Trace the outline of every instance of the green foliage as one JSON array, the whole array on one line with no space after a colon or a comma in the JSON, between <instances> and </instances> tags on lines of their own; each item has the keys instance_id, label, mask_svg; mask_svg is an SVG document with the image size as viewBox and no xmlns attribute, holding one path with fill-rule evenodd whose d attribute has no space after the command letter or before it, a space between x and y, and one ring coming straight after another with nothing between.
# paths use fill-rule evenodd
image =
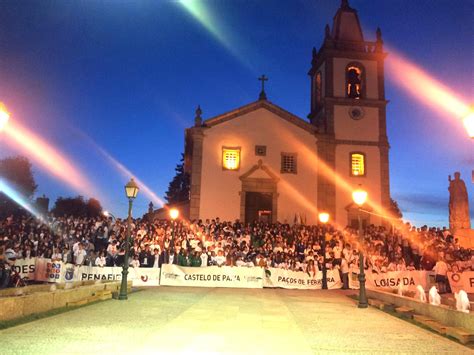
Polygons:
<instances>
[{"instance_id":1,"label":"green foliage","mask_svg":"<svg viewBox=\"0 0 474 355\"><path fill-rule=\"evenodd\" d=\"M86 201L83 196L78 196L76 197L67 197L69 198L60 197L57 199L53 208L51 211L55 216L60 217L66 216L81 217L96 217L102 214L102 207L100 203L97 199L92 198Z\"/></svg>"},{"instance_id":2,"label":"green foliage","mask_svg":"<svg viewBox=\"0 0 474 355\"><path fill-rule=\"evenodd\" d=\"M190 184L190 178L189 174L185 172L184 165L184 154L182 154L180 161L177 165L175 169L176 174L173 179L169 184L168 191L167 189L165 199L167 200L168 204L172 204L187 201L189 200Z\"/></svg>"}]
</instances>

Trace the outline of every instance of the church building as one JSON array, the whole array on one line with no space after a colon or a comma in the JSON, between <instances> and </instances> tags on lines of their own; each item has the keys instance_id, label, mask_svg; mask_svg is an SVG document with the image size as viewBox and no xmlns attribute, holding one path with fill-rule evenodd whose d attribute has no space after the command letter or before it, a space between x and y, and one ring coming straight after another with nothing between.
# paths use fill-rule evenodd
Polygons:
<instances>
[{"instance_id":1,"label":"church building","mask_svg":"<svg viewBox=\"0 0 474 355\"><path fill-rule=\"evenodd\" d=\"M261 77L262 91L258 100L212 118L203 119L201 109L197 108L194 126L185 130L185 168L191 177L189 219L210 219L218 217L222 220L251 222L258 220L273 222L293 223L295 218L309 224L317 223L318 212L330 213L331 222L341 227L357 224L357 207L352 200L352 191L360 186L367 191L369 201L363 209L371 211L374 205L387 209L390 205L389 166L389 146L386 127L386 102L384 88L384 53L381 31L377 29L375 41L365 41L356 10L350 7L347 0L343 0L334 17L332 28L326 24L323 42L319 49L314 48L309 72L311 97L308 119L300 118L267 99L264 88L265 76ZM383 220L375 214L367 213L363 217L365 223L381 224Z\"/></svg>"}]
</instances>

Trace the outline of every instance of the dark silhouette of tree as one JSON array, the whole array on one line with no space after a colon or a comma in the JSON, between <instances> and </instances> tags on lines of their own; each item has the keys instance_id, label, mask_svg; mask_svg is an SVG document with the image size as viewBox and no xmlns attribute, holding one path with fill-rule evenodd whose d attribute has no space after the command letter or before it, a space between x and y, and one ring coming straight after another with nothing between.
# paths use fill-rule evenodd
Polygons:
<instances>
[{"instance_id":1,"label":"dark silhouette of tree","mask_svg":"<svg viewBox=\"0 0 474 355\"><path fill-rule=\"evenodd\" d=\"M390 202L390 211L393 216L401 219L403 216L403 215L398 205L397 201L396 201L393 199L391 199Z\"/></svg>"},{"instance_id":2,"label":"dark silhouette of tree","mask_svg":"<svg viewBox=\"0 0 474 355\"><path fill-rule=\"evenodd\" d=\"M26 199L31 201L36 190L37 186L33 175L31 162L26 157L20 156L8 157L0 160L0 178L10 185ZM23 209L13 201L6 195L0 192L0 216L3 216L18 212Z\"/></svg>"},{"instance_id":3,"label":"dark silhouette of tree","mask_svg":"<svg viewBox=\"0 0 474 355\"><path fill-rule=\"evenodd\" d=\"M100 201L94 198L90 198L87 202L87 207L86 205L87 211L87 216L90 217L96 217L102 214L103 209L101 205Z\"/></svg>"},{"instance_id":4,"label":"dark silhouette of tree","mask_svg":"<svg viewBox=\"0 0 474 355\"><path fill-rule=\"evenodd\" d=\"M182 154L180 161L177 165L175 169L176 174L170 183L168 189L166 193L165 199L167 200L168 204L172 204L190 200L189 199L190 183L190 178L189 174L185 172L184 167L184 154Z\"/></svg>"},{"instance_id":5,"label":"dark silhouette of tree","mask_svg":"<svg viewBox=\"0 0 474 355\"><path fill-rule=\"evenodd\" d=\"M96 217L102 214L102 207L100 203L97 199L92 198L86 201L83 196L78 196L76 197L67 197L69 198L60 197L57 199L53 208L51 211L55 216L60 217L66 216L83 217Z\"/></svg>"}]
</instances>

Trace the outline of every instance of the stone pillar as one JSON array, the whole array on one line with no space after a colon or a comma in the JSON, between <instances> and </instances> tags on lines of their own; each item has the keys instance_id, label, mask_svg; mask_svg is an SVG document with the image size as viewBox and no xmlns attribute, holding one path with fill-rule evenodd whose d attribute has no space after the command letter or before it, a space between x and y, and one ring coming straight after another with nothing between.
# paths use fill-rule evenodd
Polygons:
<instances>
[{"instance_id":1,"label":"stone pillar","mask_svg":"<svg viewBox=\"0 0 474 355\"><path fill-rule=\"evenodd\" d=\"M318 209L323 210L330 214L332 222L336 220L336 198L335 173L335 160L336 146L333 138L326 136L320 136L317 141L318 159L326 165L328 169L319 165L318 170L317 193L317 205Z\"/></svg>"},{"instance_id":2,"label":"stone pillar","mask_svg":"<svg viewBox=\"0 0 474 355\"><path fill-rule=\"evenodd\" d=\"M189 216L190 220L199 219L200 215L201 182L202 170L203 148L203 142L204 136L203 129L197 127L192 129L192 134L193 148L192 155L191 172L190 195L190 212Z\"/></svg>"}]
</instances>

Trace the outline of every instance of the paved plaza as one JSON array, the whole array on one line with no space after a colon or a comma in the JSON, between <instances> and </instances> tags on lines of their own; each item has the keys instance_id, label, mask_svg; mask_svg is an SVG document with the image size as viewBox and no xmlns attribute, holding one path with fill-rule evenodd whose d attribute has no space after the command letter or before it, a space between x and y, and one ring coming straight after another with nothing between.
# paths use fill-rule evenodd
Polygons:
<instances>
[{"instance_id":1,"label":"paved plaza","mask_svg":"<svg viewBox=\"0 0 474 355\"><path fill-rule=\"evenodd\" d=\"M272 289L225 289L203 288L157 287L133 293L127 301L110 300L12 328L0 331L1 354L51 354L76 353L129 354L133 353L176 354L312 354L338 353L382 354L391 353L418 354L465 354L471 352L468 348L442 337L372 308L360 309L341 291L311 291Z\"/></svg>"}]
</instances>

